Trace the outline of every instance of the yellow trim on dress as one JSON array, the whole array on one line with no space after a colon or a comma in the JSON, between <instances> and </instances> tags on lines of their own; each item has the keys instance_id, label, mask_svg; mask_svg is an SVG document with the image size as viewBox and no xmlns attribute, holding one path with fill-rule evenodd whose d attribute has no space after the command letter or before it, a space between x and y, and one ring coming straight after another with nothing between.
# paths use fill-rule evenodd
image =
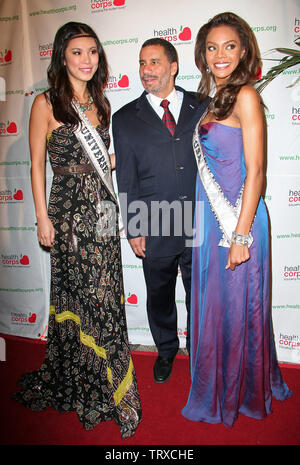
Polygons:
<instances>
[{"instance_id":1,"label":"yellow trim on dress","mask_svg":"<svg viewBox=\"0 0 300 465\"><path fill-rule=\"evenodd\" d=\"M125 377L119 385L113 395L116 406L121 402L124 396L130 387L132 383L133 377L132 375L133 371L133 363L131 357L127 373ZM93 349L98 356L106 360L107 360L106 350L102 347L98 346L92 336L85 334L80 328L80 339L81 343ZM50 305L50 314L54 315L57 322L60 323L67 320L71 320L80 326L80 317L72 312L70 311L66 311L59 314L56 314L54 305ZM112 371L107 365L107 378L110 384L113 385L113 380Z\"/></svg>"},{"instance_id":2,"label":"yellow trim on dress","mask_svg":"<svg viewBox=\"0 0 300 465\"><path fill-rule=\"evenodd\" d=\"M124 396L129 389L133 379L132 375L133 369L133 363L131 357L130 359L128 371L125 377L122 381L117 389L114 394L114 399L116 407L122 400Z\"/></svg>"}]
</instances>

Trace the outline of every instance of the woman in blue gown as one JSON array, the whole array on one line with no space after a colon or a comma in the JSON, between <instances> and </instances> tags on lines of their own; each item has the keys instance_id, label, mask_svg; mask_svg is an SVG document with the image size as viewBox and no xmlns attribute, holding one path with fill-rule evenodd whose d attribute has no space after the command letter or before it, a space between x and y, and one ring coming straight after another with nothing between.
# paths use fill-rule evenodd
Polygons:
<instances>
[{"instance_id":1,"label":"woman in blue gown","mask_svg":"<svg viewBox=\"0 0 300 465\"><path fill-rule=\"evenodd\" d=\"M263 118L262 105L258 95L251 84L256 75L259 63L256 40L248 24L233 13L223 13L216 16L199 30L195 50L196 63L202 75L198 91L203 99L215 89L215 93L208 111L195 130L193 143L198 167L196 198L195 228L199 230L202 221L204 225L203 237L198 238L193 251L191 318L191 371L192 383L188 400L182 412L185 417L191 420L233 425L239 413L261 420L271 412L272 396L283 401L292 394L282 379L276 356L271 320L269 287L270 283L269 239L268 217L265 204L261 194L263 183Z\"/></svg>"}]
</instances>

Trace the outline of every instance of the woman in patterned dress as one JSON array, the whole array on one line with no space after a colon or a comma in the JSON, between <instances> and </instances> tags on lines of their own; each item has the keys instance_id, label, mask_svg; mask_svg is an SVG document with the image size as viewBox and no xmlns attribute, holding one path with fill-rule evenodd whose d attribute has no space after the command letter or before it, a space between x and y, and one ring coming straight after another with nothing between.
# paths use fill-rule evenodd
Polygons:
<instances>
[{"instance_id":1,"label":"woman in patterned dress","mask_svg":"<svg viewBox=\"0 0 300 465\"><path fill-rule=\"evenodd\" d=\"M47 343L45 359L40 369L23 375L20 380L22 390L12 395L15 399L34 410L41 410L50 406L60 411L75 411L85 429L91 429L102 421L113 419L120 426L122 438L133 435L141 419L141 409L134 369L130 353L126 323L120 245L117 216L118 209L111 181L111 169L115 161L111 158L111 167L107 151L109 140L110 105L104 94L104 89L108 79L108 66L103 48L96 35L90 27L81 23L70 22L61 27L55 36L51 62L48 71L49 91L37 96L32 107L30 122L31 179L37 219L37 233L40 244L51 249L51 300ZM45 194L45 151L47 147L54 174L48 207ZM95 143L83 144L75 130L88 127ZM101 165L91 157L90 146L103 153ZM113 232L106 227L110 217L115 219Z\"/></svg>"}]
</instances>

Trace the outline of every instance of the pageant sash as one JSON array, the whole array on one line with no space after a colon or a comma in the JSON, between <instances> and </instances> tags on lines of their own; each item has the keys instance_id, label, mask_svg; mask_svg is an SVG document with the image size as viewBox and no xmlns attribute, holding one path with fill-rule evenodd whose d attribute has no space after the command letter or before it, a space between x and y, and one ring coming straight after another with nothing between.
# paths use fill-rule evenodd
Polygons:
<instances>
[{"instance_id":1,"label":"pageant sash","mask_svg":"<svg viewBox=\"0 0 300 465\"><path fill-rule=\"evenodd\" d=\"M218 222L220 229L222 232L222 237L218 245L222 247L230 247L232 234L235 230L241 210L243 189L244 189L244 184L242 187L235 205L233 206L229 200L225 196L221 188L215 179L209 168L204 154L202 148L199 136L199 128L201 121L201 119L196 126L193 137L193 147L199 174L201 180L208 198L211 208ZM252 243L253 239L250 233L249 247Z\"/></svg>"},{"instance_id":2,"label":"pageant sash","mask_svg":"<svg viewBox=\"0 0 300 465\"><path fill-rule=\"evenodd\" d=\"M105 145L102 139L94 127L76 102L74 100L72 103L80 118L81 123L76 130L75 134L88 156L99 176L115 201L117 202L116 196L113 185L109 155Z\"/></svg>"}]
</instances>

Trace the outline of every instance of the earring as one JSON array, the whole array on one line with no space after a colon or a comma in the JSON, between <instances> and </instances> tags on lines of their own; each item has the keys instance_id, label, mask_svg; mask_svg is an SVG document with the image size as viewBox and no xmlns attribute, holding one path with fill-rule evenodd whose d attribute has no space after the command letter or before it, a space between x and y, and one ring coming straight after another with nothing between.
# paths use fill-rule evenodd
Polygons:
<instances>
[{"instance_id":1,"label":"earring","mask_svg":"<svg viewBox=\"0 0 300 465\"><path fill-rule=\"evenodd\" d=\"M208 74L212 72L211 71L208 65L206 68L206 71Z\"/></svg>"}]
</instances>

